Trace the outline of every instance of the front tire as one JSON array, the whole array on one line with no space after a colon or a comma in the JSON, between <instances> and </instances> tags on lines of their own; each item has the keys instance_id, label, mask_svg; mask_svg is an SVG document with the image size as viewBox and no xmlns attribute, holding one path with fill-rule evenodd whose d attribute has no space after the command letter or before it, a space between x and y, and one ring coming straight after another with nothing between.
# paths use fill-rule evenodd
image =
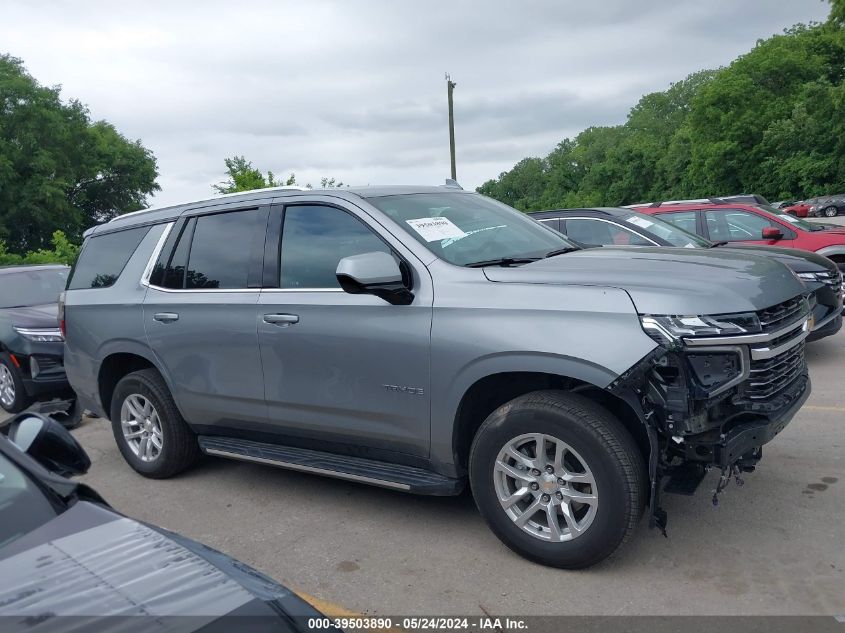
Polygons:
<instances>
[{"instance_id":1,"label":"front tire","mask_svg":"<svg viewBox=\"0 0 845 633\"><path fill-rule=\"evenodd\" d=\"M826 217L836 217L838 214L838 208L834 206L829 206L824 209L823 212Z\"/></svg>"},{"instance_id":2,"label":"front tire","mask_svg":"<svg viewBox=\"0 0 845 633\"><path fill-rule=\"evenodd\" d=\"M17 413L28 407L32 400L27 394L21 376L20 371L13 361L8 353L4 352L0 354L0 407L10 413Z\"/></svg>"},{"instance_id":3,"label":"front tire","mask_svg":"<svg viewBox=\"0 0 845 633\"><path fill-rule=\"evenodd\" d=\"M119 449L127 463L135 470L146 477L158 479L171 477L187 469L197 461L200 453L195 435L180 414L170 392L160 374L155 369L145 369L127 375L116 384L111 405L111 417L113 433Z\"/></svg>"},{"instance_id":4,"label":"front tire","mask_svg":"<svg viewBox=\"0 0 845 633\"><path fill-rule=\"evenodd\" d=\"M500 407L488 417L477 432L471 449L469 466L470 482L479 510L493 532L511 549L532 561L555 567L575 569L591 566L609 556L630 537L643 512L646 494L646 471L643 458L629 432L609 412L583 396L561 391L538 391L519 397Z\"/></svg>"}]
</instances>

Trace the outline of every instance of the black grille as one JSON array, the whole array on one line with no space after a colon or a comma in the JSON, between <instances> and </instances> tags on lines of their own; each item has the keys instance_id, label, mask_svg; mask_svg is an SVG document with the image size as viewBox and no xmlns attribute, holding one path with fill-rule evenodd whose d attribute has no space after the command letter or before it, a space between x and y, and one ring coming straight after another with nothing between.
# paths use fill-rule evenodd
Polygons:
<instances>
[{"instance_id":1,"label":"black grille","mask_svg":"<svg viewBox=\"0 0 845 633\"><path fill-rule=\"evenodd\" d=\"M804 353L804 342L801 343L774 357L764 360L752 360L750 370L750 377L743 383L746 397L755 400L761 400L769 398L781 391L802 374L805 366Z\"/></svg>"},{"instance_id":2,"label":"black grille","mask_svg":"<svg viewBox=\"0 0 845 633\"><path fill-rule=\"evenodd\" d=\"M800 319L808 310L807 303L803 295L766 309L758 311L757 314L764 332L771 332L779 330Z\"/></svg>"},{"instance_id":3,"label":"black grille","mask_svg":"<svg viewBox=\"0 0 845 633\"><path fill-rule=\"evenodd\" d=\"M841 272L837 269L836 271L819 273L817 275L820 281L832 289L837 296L841 295L843 290L842 283L843 281Z\"/></svg>"}]
</instances>

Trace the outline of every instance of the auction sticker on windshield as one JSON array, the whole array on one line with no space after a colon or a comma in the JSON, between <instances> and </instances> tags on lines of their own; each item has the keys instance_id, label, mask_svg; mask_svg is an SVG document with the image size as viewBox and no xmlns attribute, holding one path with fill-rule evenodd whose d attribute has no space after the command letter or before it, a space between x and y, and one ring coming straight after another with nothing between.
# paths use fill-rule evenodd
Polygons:
<instances>
[{"instance_id":1,"label":"auction sticker on windshield","mask_svg":"<svg viewBox=\"0 0 845 633\"><path fill-rule=\"evenodd\" d=\"M426 218L418 218L405 221L427 242L438 241L453 238L462 238L466 236L465 232L447 218L443 217L430 217Z\"/></svg>"}]
</instances>

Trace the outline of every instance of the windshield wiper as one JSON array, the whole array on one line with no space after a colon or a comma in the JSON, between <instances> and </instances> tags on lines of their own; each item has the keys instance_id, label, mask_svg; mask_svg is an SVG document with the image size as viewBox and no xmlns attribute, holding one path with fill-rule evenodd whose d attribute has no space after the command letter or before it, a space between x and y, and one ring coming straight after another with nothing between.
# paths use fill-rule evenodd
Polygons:
<instances>
[{"instance_id":1,"label":"windshield wiper","mask_svg":"<svg viewBox=\"0 0 845 633\"><path fill-rule=\"evenodd\" d=\"M524 264L537 261L541 258L533 257L507 257L495 259L487 260L465 264L466 267L474 267L497 266L508 267L520 264Z\"/></svg>"},{"instance_id":2,"label":"windshield wiper","mask_svg":"<svg viewBox=\"0 0 845 633\"><path fill-rule=\"evenodd\" d=\"M544 255L544 258L549 258L555 256L560 255L579 250L583 250L581 248L573 246L557 249L549 252Z\"/></svg>"},{"instance_id":3,"label":"windshield wiper","mask_svg":"<svg viewBox=\"0 0 845 633\"><path fill-rule=\"evenodd\" d=\"M728 241L715 241L717 242L712 242L709 247L710 248L718 247L723 246L728 244Z\"/></svg>"}]
</instances>

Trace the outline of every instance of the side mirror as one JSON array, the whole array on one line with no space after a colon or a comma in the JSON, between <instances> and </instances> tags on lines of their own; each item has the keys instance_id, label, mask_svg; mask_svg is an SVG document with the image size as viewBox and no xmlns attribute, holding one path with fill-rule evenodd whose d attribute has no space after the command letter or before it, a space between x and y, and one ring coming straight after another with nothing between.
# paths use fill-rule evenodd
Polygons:
<instances>
[{"instance_id":1,"label":"side mirror","mask_svg":"<svg viewBox=\"0 0 845 633\"><path fill-rule=\"evenodd\" d=\"M12 419L7 428L8 438L22 451L53 473L66 477L85 474L91 466L90 459L83 448L69 432L58 421L38 413L24 412Z\"/></svg>"},{"instance_id":2,"label":"side mirror","mask_svg":"<svg viewBox=\"0 0 845 633\"><path fill-rule=\"evenodd\" d=\"M766 227L762 229L762 239L767 240L778 240L783 238L783 232L779 228L775 227Z\"/></svg>"},{"instance_id":3,"label":"side mirror","mask_svg":"<svg viewBox=\"0 0 845 633\"><path fill-rule=\"evenodd\" d=\"M401 269L392 256L383 252L369 252L341 259L336 270L337 280L344 291L351 294L372 294L394 305L407 305L411 303L414 296L406 284Z\"/></svg>"}]
</instances>

